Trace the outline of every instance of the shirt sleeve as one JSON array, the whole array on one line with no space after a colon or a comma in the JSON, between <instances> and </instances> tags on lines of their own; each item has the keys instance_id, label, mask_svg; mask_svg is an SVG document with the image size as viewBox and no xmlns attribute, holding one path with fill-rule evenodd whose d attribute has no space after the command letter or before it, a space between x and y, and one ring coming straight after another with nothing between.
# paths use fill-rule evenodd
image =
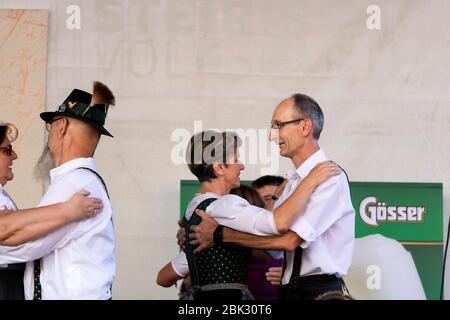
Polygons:
<instances>
[{"instance_id":1,"label":"shirt sleeve","mask_svg":"<svg viewBox=\"0 0 450 320\"><path fill-rule=\"evenodd\" d=\"M74 180L76 193L77 192L83 189L90 192L89 197L95 197L101 199L103 206L103 210L93 217L79 221L74 223L74 227L71 232L59 245L63 246L66 242L79 237L87 233L94 234L99 234L103 233L105 228L112 224L112 206L104 187L98 178L88 171L81 170L77 170L76 174L78 175L76 182ZM80 180L84 183L79 184ZM81 179L80 175L83 175ZM71 196L75 193L74 191Z\"/></svg>"},{"instance_id":2,"label":"shirt sleeve","mask_svg":"<svg viewBox=\"0 0 450 320\"><path fill-rule=\"evenodd\" d=\"M19 246L12 247L6 246L0 246L0 264L17 263L31 261L43 257L55 249L62 240L66 238L68 234L72 232L76 227L76 223L70 223L52 232L45 236L33 241L28 242ZM66 200L68 194L70 196L77 192L75 185L66 182L64 183L57 183L49 189L41 202L41 205L48 205L58 203L52 199L60 199L59 203Z\"/></svg>"},{"instance_id":3,"label":"shirt sleeve","mask_svg":"<svg viewBox=\"0 0 450 320\"><path fill-rule=\"evenodd\" d=\"M304 211L291 227L291 230L295 232L304 240L301 245L302 248L307 248L309 244L315 241L330 227L345 214L342 196L347 182L341 173L341 176L331 178L318 187L311 196Z\"/></svg>"},{"instance_id":4,"label":"shirt sleeve","mask_svg":"<svg viewBox=\"0 0 450 320\"><path fill-rule=\"evenodd\" d=\"M56 249L64 246L67 242L72 240L87 232L95 232L95 229L101 230L110 222L111 216L111 209L109 201L97 184L99 183L94 176L86 179L87 184L82 186L78 185L69 179L61 181L52 185L51 186L41 201L40 206L44 206L66 201L71 198L74 194L82 189L89 191L91 197L97 197L102 199L104 207L101 213L92 218L67 224L48 234L36 240L14 247L4 246L0 246L0 264L17 263L31 261L43 257Z\"/></svg>"},{"instance_id":5,"label":"shirt sleeve","mask_svg":"<svg viewBox=\"0 0 450 320\"><path fill-rule=\"evenodd\" d=\"M220 198L207 207L206 212L209 214L221 224L239 231L262 236L277 235L278 233L272 212L259 207L250 205L248 201L236 195L227 195Z\"/></svg>"},{"instance_id":6,"label":"shirt sleeve","mask_svg":"<svg viewBox=\"0 0 450 320\"><path fill-rule=\"evenodd\" d=\"M173 259L171 263L174 270L179 276L184 277L188 275L189 273L189 269L187 259L185 253L186 252L180 251L180 253Z\"/></svg>"},{"instance_id":7,"label":"shirt sleeve","mask_svg":"<svg viewBox=\"0 0 450 320\"><path fill-rule=\"evenodd\" d=\"M284 252L279 250L266 250L267 253L271 255L270 256L274 259L283 259L284 257Z\"/></svg>"}]
</instances>

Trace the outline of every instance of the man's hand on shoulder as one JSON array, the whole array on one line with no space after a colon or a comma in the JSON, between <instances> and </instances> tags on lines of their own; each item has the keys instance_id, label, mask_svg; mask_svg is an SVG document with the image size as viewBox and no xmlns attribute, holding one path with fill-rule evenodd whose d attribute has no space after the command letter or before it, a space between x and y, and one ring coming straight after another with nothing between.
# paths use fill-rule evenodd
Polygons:
<instances>
[{"instance_id":1,"label":"man's hand on shoulder","mask_svg":"<svg viewBox=\"0 0 450 320\"><path fill-rule=\"evenodd\" d=\"M196 212L202 219L201 223L197 225L193 225L190 229L191 231L189 235L190 240L190 244L197 245L199 246L194 250L195 254L207 248L211 247L214 243L213 234L219 223L211 217L202 210L198 209L197 208Z\"/></svg>"}]
</instances>

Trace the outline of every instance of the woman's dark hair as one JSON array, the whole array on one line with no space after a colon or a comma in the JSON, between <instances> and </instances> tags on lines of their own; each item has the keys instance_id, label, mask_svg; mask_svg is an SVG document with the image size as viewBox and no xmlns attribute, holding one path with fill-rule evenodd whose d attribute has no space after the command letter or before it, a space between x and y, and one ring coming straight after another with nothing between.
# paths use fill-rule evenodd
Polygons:
<instances>
[{"instance_id":1,"label":"woman's dark hair","mask_svg":"<svg viewBox=\"0 0 450 320\"><path fill-rule=\"evenodd\" d=\"M16 140L18 136L18 132L17 128L13 125L9 123L5 123L0 121L0 144L2 144L7 137L9 138L10 142L12 142Z\"/></svg>"},{"instance_id":2,"label":"woman's dark hair","mask_svg":"<svg viewBox=\"0 0 450 320\"><path fill-rule=\"evenodd\" d=\"M252 187L258 189L268 185L279 186L283 183L284 179L284 178L280 176L268 175L264 175L266 176L262 176L252 182Z\"/></svg>"},{"instance_id":3,"label":"woman's dark hair","mask_svg":"<svg viewBox=\"0 0 450 320\"><path fill-rule=\"evenodd\" d=\"M232 189L229 194L233 194L241 197L248 201L250 204L259 207L264 208L264 203L262 199L256 191L252 188L248 186L242 185L240 187Z\"/></svg>"},{"instance_id":4,"label":"woman's dark hair","mask_svg":"<svg viewBox=\"0 0 450 320\"><path fill-rule=\"evenodd\" d=\"M0 125L0 143L1 145L4 141L5 140L8 127L3 125Z\"/></svg>"}]
</instances>

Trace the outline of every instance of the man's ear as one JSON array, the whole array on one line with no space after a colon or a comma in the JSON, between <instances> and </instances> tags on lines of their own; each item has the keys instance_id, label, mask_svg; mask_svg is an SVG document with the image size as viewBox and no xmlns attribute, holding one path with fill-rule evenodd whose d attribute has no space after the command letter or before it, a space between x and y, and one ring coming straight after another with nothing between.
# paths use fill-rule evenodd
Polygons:
<instances>
[{"instance_id":1,"label":"man's ear","mask_svg":"<svg viewBox=\"0 0 450 320\"><path fill-rule=\"evenodd\" d=\"M65 118L62 118L60 122L60 126L58 128L58 134L61 136L65 135L67 132L69 124L70 123L68 118L64 117Z\"/></svg>"},{"instance_id":2,"label":"man's ear","mask_svg":"<svg viewBox=\"0 0 450 320\"><path fill-rule=\"evenodd\" d=\"M222 164L220 164L216 162L214 162L212 166L215 174L218 176L222 176L223 174L223 169L224 165Z\"/></svg>"},{"instance_id":3,"label":"man's ear","mask_svg":"<svg viewBox=\"0 0 450 320\"><path fill-rule=\"evenodd\" d=\"M309 135L312 135L313 131L313 124L311 119L306 119L299 125L301 125L302 135L305 137Z\"/></svg>"}]
</instances>

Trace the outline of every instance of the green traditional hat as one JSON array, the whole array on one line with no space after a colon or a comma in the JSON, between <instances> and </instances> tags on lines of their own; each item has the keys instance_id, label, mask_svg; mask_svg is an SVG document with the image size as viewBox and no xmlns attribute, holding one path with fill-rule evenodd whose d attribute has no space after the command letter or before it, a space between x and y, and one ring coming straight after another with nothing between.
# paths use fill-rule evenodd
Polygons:
<instances>
[{"instance_id":1,"label":"green traditional hat","mask_svg":"<svg viewBox=\"0 0 450 320\"><path fill-rule=\"evenodd\" d=\"M61 105L59 106L57 111L53 112L44 112L39 115L45 122L49 122L56 116L66 116L74 118L84 122L98 129L100 133L108 136L113 137L104 127L106 117L108 112L109 106L115 104L115 97L107 86L95 80L92 96L90 93L78 89L74 89Z\"/></svg>"}]
</instances>

